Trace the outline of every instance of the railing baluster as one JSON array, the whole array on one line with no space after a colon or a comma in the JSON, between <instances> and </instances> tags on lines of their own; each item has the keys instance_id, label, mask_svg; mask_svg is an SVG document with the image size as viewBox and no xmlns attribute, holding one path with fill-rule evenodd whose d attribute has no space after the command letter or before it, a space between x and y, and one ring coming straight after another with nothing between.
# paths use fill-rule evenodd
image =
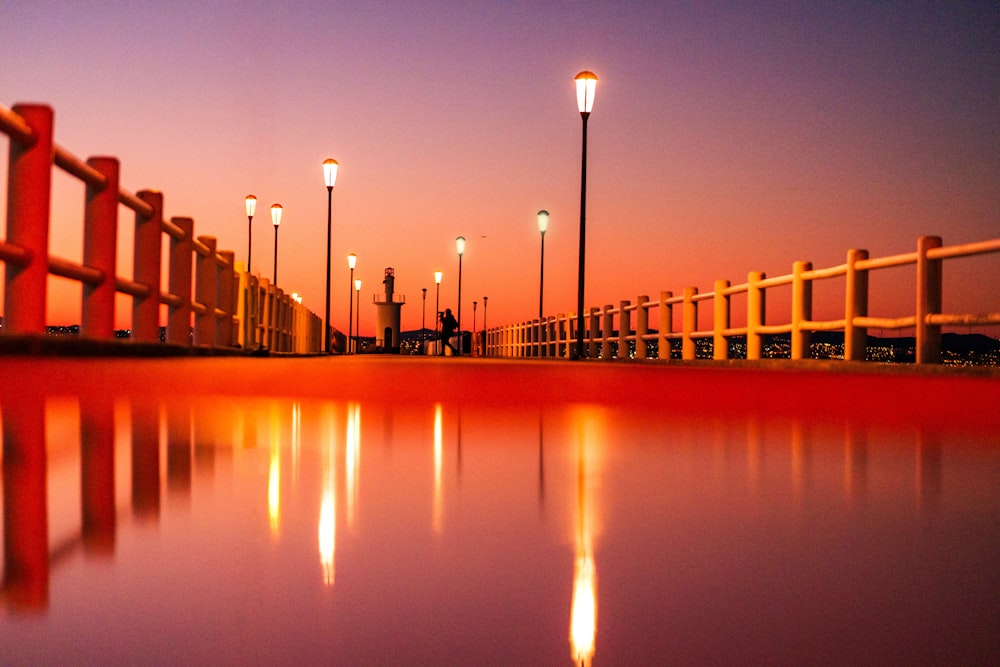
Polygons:
<instances>
[{"instance_id":1,"label":"railing baluster","mask_svg":"<svg viewBox=\"0 0 1000 667\"><path fill-rule=\"evenodd\" d=\"M102 188L88 183L85 196L84 237L84 264L103 272L101 284L94 286L84 284L83 292L81 332L84 337L103 340L114 339L114 317L116 290L115 285L118 226L119 161L110 157L92 157L86 162L90 167L102 174L106 183Z\"/></svg>"}]
</instances>

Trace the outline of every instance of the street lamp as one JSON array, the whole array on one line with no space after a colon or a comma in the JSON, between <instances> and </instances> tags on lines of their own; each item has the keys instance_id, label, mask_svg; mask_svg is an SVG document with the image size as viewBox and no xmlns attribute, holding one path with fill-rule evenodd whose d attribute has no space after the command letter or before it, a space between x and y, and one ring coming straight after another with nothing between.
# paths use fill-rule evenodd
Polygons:
<instances>
[{"instance_id":1,"label":"street lamp","mask_svg":"<svg viewBox=\"0 0 1000 667\"><path fill-rule=\"evenodd\" d=\"M440 307L439 302L440 286L443 276L443 272L439 270L434 272L434 276L436 287L435 310L435 354L437 354L439 350L439 341Z\"/></svg>"},{"instance_id":2,"label":"street lamp","mask_svg":"<svg viewBox=\"0 0 1000 667\"><path fill-rule=\"evenodd\" d=\"M276 287L277 285L277 268L278 246L278 229L282 218L283 208L281 205L276 203L271 206L271 213L272 223L275 231L274 242L273 282Z\"/></svg>"},{"instance_id":3,"label":"street lamp","mask_svg":"<svg viewBox=\"0 0 1000 667\"><path fill-rule=\"evenodd\" d=\"M541 237L541 251L540 274L539 309L539 318L543 318L544 270L544 240L549 218L549 212L545 210L539 210L537 214L537 219L538 227Z\"/></svg>"},{"instance_id":4,"label":"street lamp","mask_svg":"<svg viewBox=\"0 0 1000 667\"><path fill-rule=\"evenodd\" d=\"M356 318L355 329L355 333L359 341L360 338L360 292L362 283L362 279L355 279L354 284L357 296L357 305L355 317ZM355 347L355 354L358 350L358 345L356 340Z\"/></svg>"},{"instance_id":5,"label":"street lamp","mask_svg":"<svg viewBox=\"0 0 1000 667\"><path fill-rule=\"evenodd\" d=\"M354 283L354 279L353 277L357 259L357 255L354 253L350 253L347 257L350 271L349 294L349 334L347 344L347 353L350 354L352 349L353 319L353 300L350 292Z\"/></svg>"},{"instance_id":6,"label":"street lamp","mask_svg":"<svg viewBox=\"0 0 1000 667\"><path fill-rule=\"evenodd\" d=\"M461 319L461 310L462 264L462 258L465 249L466 241L463 236L456 237L456 246L459 262L458 291L457 317L459 340L458 353L459 357L462 354L464 346L464 339L462 334Z\"/></svg>"},{"instance_id":7,"label":"street lamp","mask_svg":"<svg viewBox=\"0 0 1000 667\"><path fill-rule=\"evenodd\" d=\"M330 355L330 294L331 272L331 244L332 210L332 191L335 185L339 163L333 159L327 159L322 163L325 183L328 192L326 266L326 286L324 336L324 352Z\"/></svg>"},{"instance_id":8,"label":"street lamp","mask_svg":"<svg viewBox=\"0 0 1000 667\"><path fill-rule=\"evenodd\" d=\"M583 359L584 321L584 286L585 264L586 214L587 134L588 121L593 105L596 88L597 76L590 71L582 71L575 77L578 107L582 120L582 159L579 247L578 279L576 359Z\"/></svg>"},{"instance_id":9,"label":"street lamp","mask_svg":"<svg viewBox=\"0 0 1000 667\"><path fill-rule=\"evenodd\" d=\"M424 354L425 341L426 337L425 333L426 331L425 323L426 313L426 302L427 288L422 288L422 321L420 341L420 354Z\"/></svg>"},{"instance_id":10,"label":"street lamp","mask_svg":"<svg viewBox=\"0 0 1000 667\"><path fill-rule=\"evenodd\" d=\"M487 338L487 328L486 324L487 308L488 297L484 295L483 299L484 309L484 314L483 327L484 331L483 344L483 356L487 356L488 350L486 336Z\"/></svg>"},{"instance_id":11,"label":"street lamp","mask_svg":"<svg viewBox=\"0 0 1000 667\"><path fill-rule=\"evenodd\" d=\"M255 211L257 198L253 194L245 196L245 208L248 219L248 243L247 274L250 274L251 255L252 243L252 221Z\"/></svg>"},{"instance_id":12,"label":"street lamp","mask_svg":"<svg viewBox=\"0 0 1000 667\"><path fill-rule=\"evenodd\" d=\"M478 302L474 299L473 304L474 320L472 336L472 347L474 355L478 351L476 341L477 336L476 315L477 306Z\"/></svg>"}]
</instances>

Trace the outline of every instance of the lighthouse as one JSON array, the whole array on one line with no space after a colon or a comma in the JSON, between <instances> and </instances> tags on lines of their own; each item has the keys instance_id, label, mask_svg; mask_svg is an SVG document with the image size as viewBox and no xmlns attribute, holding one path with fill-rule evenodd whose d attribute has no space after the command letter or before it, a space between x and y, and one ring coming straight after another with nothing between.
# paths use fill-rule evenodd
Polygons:
<instances>
[{"instance_id":1,"label":"lighthouse","mask_svg":"<svg viewBox=\"0 0 1000 667\"><path fill-rule=\"evenodd\" d=\"M394 269L390 267L385 269L384 288L384 295L376 295L374 303L376 307L376 348L383 352L399 354L400 350L400 334L401 308L405 301L405 297L394 294Z\"/></svg>"}]
</instances>

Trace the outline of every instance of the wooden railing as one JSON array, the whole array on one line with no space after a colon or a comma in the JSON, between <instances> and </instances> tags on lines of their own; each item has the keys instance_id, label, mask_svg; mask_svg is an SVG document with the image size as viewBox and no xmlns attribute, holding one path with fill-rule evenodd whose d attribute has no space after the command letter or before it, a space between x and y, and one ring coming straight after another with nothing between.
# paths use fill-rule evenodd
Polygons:
<instances>
[{"instance_id":1,"label":"wooden railing","mask_svg":"<svg viewBox=\"0 0 1000 667\"><path fill-rule=\"evenodd\" d=\"M151 189L132 193L119 186L119 161L111 157L91 157L84 162L53 141L53 110L46 105L22 104L10 109L0 106L0 130L10 137L6 238L0 241L0 261L5 263L3 335L38 335L46 332L47 280L51 273L83 284L81 337L96 340L115 340L115 300L118 293L132 296L131 341L149 343L161 341L161 304L167 308L165 342L178 345L254 349L261 347L277 352L318 353L322 342L322 322L295 299L266 280L237 269L232 251L218 251L214 236L194 236L193 219L182 217L163 218L163 195ZM48 254L53 164L86 185L82 264ZM131 278L116 275L119 204L135 212L133 270ZM161 249L164 233L169 237L167 291L161 290ZM192 263L196 272L192 286Z\"/></svg>"},{"instance_id":2,"label":"wooden railing","mask_svg":"<svg viewBox=\"0 0 1000 667\"><path fill-rule=\"evenodd\" d=\"M796 261L790 274L768 278L761 272L749 272L747 282L733 286L728 280L715 280L713 291L700 293L696 287L686 287L680 297L664 290L655 301L644 295L633 304L624 299L617 307L592 308L584 315L589 328L584 334L587 358L670 358L671 341L679 340L682 360L696 359L698 339L711 339L713 359L729 359L730 337L746 337L746 359L761 359L766 335L788 334L792 359L809 358L811 333L823 331L844 331L844 360L865 361L868 328L915 329L915 359L918 364L941 363L941 326L1000 325L1000 313L996 310L977 314L950 314L942 312L943 264L948 259L1000 252L1000 239L943 247L940 237L920 237L916 252L870 259L866 250L849 249L845 264L814 270L810 262ZM489 329L480 333L480 343L488 356L523 357L572 357L576 338L576 315L572 312ZM913 315L889 318L868 316L870 271L906 265L916 266L916 295ZM845 290L844 317L832 320L813 320L813 286L816 281L843 278ZM790 321L782 324L766 324L767 289L791 285ZM738 295L746 296L746 325L731 327L731 297ZM712 303L712 329L698 330L698 310L701 303ZM674 331L674 307L681 308L681 330ZM651 320L659 325L651 328Z\"/></svg>"}]
</instances>

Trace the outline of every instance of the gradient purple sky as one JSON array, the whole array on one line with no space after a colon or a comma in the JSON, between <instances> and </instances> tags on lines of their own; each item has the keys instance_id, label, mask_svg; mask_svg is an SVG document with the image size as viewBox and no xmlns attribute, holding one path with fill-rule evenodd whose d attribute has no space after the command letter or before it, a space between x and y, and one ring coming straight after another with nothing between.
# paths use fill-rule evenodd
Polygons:
<instances>
[{"instance_id":1,"label":"gradient purple sky","mask_svg":"<svg viewBox=\"0 0 1000 667\"><path fill-rule=\"evenodd\" d=\"M284 205L279 252L279 284L323 316L327 197L320 164L330 156L342 165L333 200L333 325L347 329L348 252L357 252L363 306L379 291L385 267L395 267L397 293L404 293L403 329L421 326L420 289L428 288L428 324L433 312L433 270L443 269L442 308L457 305L456 235L469 239L463 263L463 325L471 329L472 301L489 295L489 325L537 316L539 241L534 212L543 207L552 213L546 240L545 311L552 313L576 310L581 125L572 85L576 73L587 68L601 77L589 126L587 304L597 305L694 285L707 292L717 277L743 283L749 270L788 274L794 260L810 260L818 268L842 263L850 247L868 248L873 257L910 252L921 234L941 235L947 245L1000 237L1000 6L995 2L755 2L751 3L437 2L406 3L272 2L48 2L6 1L0 8L0 105L37 100L55 107L56 142L81 157L112 154L122 161L122 186L132 191L153 187L164 192L166 216L193 216L196 233L211 235L245 261L248 231L242 198L258 195L252 269L270 278L274 237L267 210L274 201ZM993 256L946 265L946 311L1000 310L999 261ZM56 179L52 252L73 259L82 257L83 188L61 174ZM873 279L872 315L912 315L912 272L898 270ZM51 323L79 321L78 289L54 278ZM836 287L817 290L817 318L842 314ZM131 275L130 231L124 231L120 274ZM362 333L371 333L373 311L362 308ZM788 310L777 296L767 299L776 314Z\"/></svg>"}]
</instances>

